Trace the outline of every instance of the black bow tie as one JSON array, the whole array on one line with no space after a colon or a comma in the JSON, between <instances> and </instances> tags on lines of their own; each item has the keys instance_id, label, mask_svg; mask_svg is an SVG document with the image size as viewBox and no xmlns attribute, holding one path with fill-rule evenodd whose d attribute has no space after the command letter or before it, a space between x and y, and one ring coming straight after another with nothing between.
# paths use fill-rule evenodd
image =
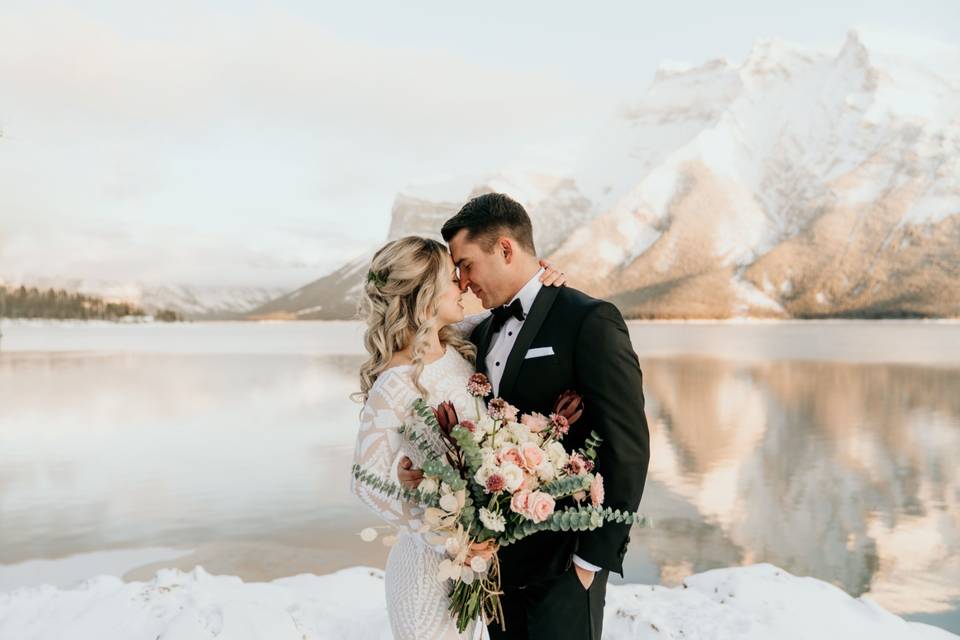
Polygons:
<instances>
[{"instance_id":1,"label":"black bow tie","mask_svg":"<svg viewBox=\"0 0 960 640\"><path fill-rule=\"evenodd\" d=\"M502 306L492 309L493 320L492 321L492 333L498 332L510 317L514 317L523 322L525 316L520 299L515 299L510 305Z\"/></svg>"}]
</instances>

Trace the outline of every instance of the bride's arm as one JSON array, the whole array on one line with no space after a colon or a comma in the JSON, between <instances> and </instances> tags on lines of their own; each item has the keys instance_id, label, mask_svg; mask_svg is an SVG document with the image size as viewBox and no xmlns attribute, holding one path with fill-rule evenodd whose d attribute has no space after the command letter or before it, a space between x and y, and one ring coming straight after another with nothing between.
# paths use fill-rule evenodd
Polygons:
<instances>
[{"instance_id":1,"label":"bride's arm","mask_svg":"<svg viewBox=\"0 0 960 640\"><path fill-rule=\"evenodd\" d=\"M459 333L465 337L469 337L475 328L492 314L489 310L485 310L479 313L468 315L461 321L452 325Z\"/></svg>"},{"instance_id":2,"label":"bride's arm","mask_svg":"<svg viewBox=\"0 0 960 640\"><path fill-rule=\"evenodd\" d=\"M394 399L390 398L378 387L373 387L361 414L361 422L356 442L354 462L364 470L380 478L398 482L396 467L399 458L406 452L403 445L405 440L398 430L399 426L410 421L411 415ZM387 496L351 476L351 491L382 519L392 525L414 531L420 529L423 510L418 505L402 498Z\"/></svg>"}]
</instances>

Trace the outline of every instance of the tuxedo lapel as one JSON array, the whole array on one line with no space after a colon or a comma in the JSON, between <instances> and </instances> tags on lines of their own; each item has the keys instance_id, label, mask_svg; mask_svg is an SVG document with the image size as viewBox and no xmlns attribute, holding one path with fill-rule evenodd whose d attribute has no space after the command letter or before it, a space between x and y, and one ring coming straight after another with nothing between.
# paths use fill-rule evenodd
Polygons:
<instances>
[{"instance_id":1,"label":"tuxedo lapel","mask_svg":"<svg viewBox=\"0 0 960 640\"><path fill-rule=\"evenodd\" d=\"M476 369L478 372L486 374L486 358L492 338L492 316L483 321L478 330L477 352Z\"/></svg>"},{"instance_id":2,"label":"tuxedo lapel","mask_svg":"<svg viewBox=\"0 0 960 640\"><path fill-rule=\"evenodd\" d=\"M509 397L516 383L524 359L527 351L540 329L559 292L559 287L542 287L538 293L524 321L507 361L499 387L499 396L503 398ZM489 347L489 335L486 343ZM486 330L489 334L489 326Z\"/></svg>"}]
</instances>

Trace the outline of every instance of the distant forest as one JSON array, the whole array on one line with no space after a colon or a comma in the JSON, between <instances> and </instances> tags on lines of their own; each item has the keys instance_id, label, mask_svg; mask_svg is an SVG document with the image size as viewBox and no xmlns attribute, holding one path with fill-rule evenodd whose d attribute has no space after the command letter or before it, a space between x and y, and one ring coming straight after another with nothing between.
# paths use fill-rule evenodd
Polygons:
<instances>
[{"instance_id":1,"label":"distant forest","mask_svg":"<svg viewBox=\"0 0 960 640\"><path fill-rule=\"evenodd\" d=\"M108 302L96 297L54 289L41 290L34 287L9 288L0 286L0 317L11 318L78 319L116 320L127 317L143 317L147 315L143 310L136 306L125 302ZM163 310L153 315L156 320L171 322L183 319L178 313L168 310Z\"/></svg>"}]
</instances>

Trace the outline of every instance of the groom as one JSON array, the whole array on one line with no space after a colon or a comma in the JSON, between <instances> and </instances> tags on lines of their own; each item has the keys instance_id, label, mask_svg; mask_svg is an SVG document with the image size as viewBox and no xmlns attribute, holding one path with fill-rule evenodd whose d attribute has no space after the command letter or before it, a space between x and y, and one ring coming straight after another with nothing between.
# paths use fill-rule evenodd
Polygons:
<instances>
[{"instance_id":1,"label":"groom","mask_svg":"<svg viewBox=\"0 0 960 640\"><path fill-rule=\"evenodd\" d=\"M494 393L525 413L550 414L558 395L570 388L583 396L584 412L562 441L568 451L581 448L592 430L602 438L595 468L605 481L605 506L635 512L642 497L649 460L649 435L644 410L641 370L622 316L612 303L592 298L570 287L542 287L538 279L541 270L535 250L531 222L523 206L503 194L491 193L473 198L442 226L442 234L460 271L461 288L469 287L494 314L476 327L470 338L477 347L477 370L488 375ZM592 532L541 531L499 551L506 632L497 623L489 626L491 639L600 639L607 578L611 570L623 576L622 563L629 540L630 525L608 523ZM408 482L419 476L418 470L401 470L400 479Z\"/></svg>"}]
</instances>

